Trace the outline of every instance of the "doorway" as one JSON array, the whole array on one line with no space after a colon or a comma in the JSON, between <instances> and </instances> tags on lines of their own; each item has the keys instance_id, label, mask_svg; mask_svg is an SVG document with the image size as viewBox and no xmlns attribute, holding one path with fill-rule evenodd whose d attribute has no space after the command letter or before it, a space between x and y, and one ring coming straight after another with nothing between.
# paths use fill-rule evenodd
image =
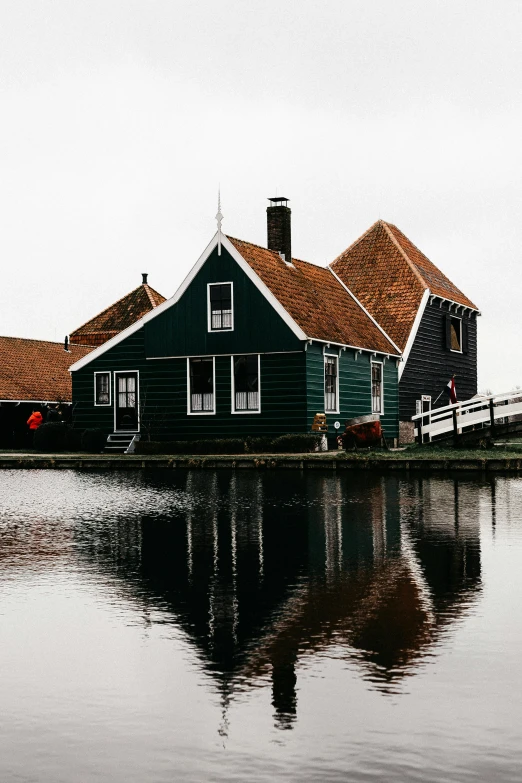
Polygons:
<instances>
[{"instance_id":1,"label":"doorway","mask_svg":"<svg viewBox=\"0 0 522 783\"><path fill-rule=\"evenodd\" d=\"M139 431L139 411L138 372L115 372L115 431Z\"/></svg>"}]
</instances>

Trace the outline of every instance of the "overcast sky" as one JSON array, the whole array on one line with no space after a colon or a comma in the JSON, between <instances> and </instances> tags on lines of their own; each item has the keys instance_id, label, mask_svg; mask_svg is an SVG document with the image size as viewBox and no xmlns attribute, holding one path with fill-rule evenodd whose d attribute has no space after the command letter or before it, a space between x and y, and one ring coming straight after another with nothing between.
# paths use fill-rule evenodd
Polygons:
<instances>
[{"instance_id":1,"label":"overcast sky","mask_svg":"<svg viewBox=\"0 0 522 783\"><path fill-rule=\"evenodd\" d=\"M57 340L138 285L146 271L151 285L169 298L215 232L218 184L222 193L223 229L231 235L266 245L266 198L277 193L291 198L294 256L321 264L330 262L380 217L395 224L479 306L479 388L505 391L522 382L520 327L522 219L522 3L517 0L393 0L190 2L165 0L2 0L0 7L0 334Z\"/></svg>"}]
</instances>

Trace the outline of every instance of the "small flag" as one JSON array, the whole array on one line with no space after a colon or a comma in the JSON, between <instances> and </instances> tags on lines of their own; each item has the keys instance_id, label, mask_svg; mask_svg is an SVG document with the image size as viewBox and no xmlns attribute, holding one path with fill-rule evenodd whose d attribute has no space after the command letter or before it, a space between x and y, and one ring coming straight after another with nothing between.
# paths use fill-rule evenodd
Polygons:
<instances>
[{"instance_id":1,"label":"small flag","mask_svg":"<svg viewBox=\"0 0 522 783\"><path fill-rule=\"evenodd\" d=\"M454 377L453 376L446 386L445 391L448 396L452 405L458 402L456 393Z\"/></svg>"}]
</instances>

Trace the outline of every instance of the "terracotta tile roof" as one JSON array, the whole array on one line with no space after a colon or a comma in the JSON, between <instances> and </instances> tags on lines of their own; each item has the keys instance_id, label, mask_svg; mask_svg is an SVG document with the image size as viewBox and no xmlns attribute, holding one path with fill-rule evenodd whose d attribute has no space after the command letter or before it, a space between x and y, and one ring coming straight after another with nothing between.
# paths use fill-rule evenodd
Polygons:
<instances>
[{"instance_id":1,"label":"terracotta tile roof","mask_svg":"<svg viewBox=\"0 0 522 783\"><path fill-rule=\"evenodd\" d=\"M93 346L99 346L137 321L160 304L165 301L164 297L147 284L142 284L70 334L71 344Z\"/></svg>"},{"instance_id":2,"label":"terracotta tile roof","mask_svg":"<svg viewBox=\"0 0 522 783\"><path fill-rule=\"evenodd\" d=\"M297 324L308 337L340 344L370 349L386 353L397 354L397 350L332 273L329 269L292 258L292 266L286 264L278 253L241 240L227 237Z\"/></svg>"},{"instance_id":3,"label":"terracotta tile roof","mask_svg":"<svg viewBox=\"0 0 522 783\"><path fill-rule=\"evenodd\" d=\"M404 349L413 325L424 291L429 288L431 293L472 308L477 308L396 226L379 220L351 246L335 259L331 267L400 348Z\"/></svg>"},{"instance_id":4,"label":"terracotta tile roof","mask_svg":"<svg viewBox=\"0 0 522 783\"><path fill-rule=\"evenodd\" d=\"M64 350L63 343L8 337L0 337L0 400L55 401L71 402L72 397L71 377L67 369L93 349L85 346L71 346L69 353Z\"/></svg>"}]
</instances>

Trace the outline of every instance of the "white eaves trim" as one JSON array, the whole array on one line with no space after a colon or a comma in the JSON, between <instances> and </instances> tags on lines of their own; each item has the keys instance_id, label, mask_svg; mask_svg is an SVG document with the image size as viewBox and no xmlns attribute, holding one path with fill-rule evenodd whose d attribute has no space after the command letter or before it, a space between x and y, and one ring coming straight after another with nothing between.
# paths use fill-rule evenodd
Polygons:
<instances>
[{"instance_id":1,"label":"white eaves trim","mask_svg":"<svg viewBox=\"0 0 522 783\"><path fill-rule=\"evenodd\" d=\"M430 305L434 300L439 299L441 304L446 302L450 304L450 311L452 305L456 305L456 312L458 312L458 309L461 308L463 313L468 309L471 313L475 312L479 317L481 314L480 310L463 304L451 299L444 297L440 295L431 293L430 296Z\"/></svg>"},{"instance_id":2,"label":"white eaves trim","mask_svg":"<svg viewBox=\"0 0 522 783\"><path fill-rule=\"evenodd\" d=\"M356 303L363 311L379 330L394 347L397 351L399 355L402 355L401 349L399 348L385 331L369 312L362 304L353 293L346 285L337 275L333 270L329 264L328 269L336 279L349 294ZM383 353L380 350L379 353Z\"/></svg>"},{"instance_id":3,"label":"white eaves trim","mask_svg":"<svg viewBox=\"0 0 522 783\"><path fill-rule=\"evenodd\" d=\"M415 319L406 344L403 354L403 362L400 364L398 372L398 379L400 380L417 334L425 309L431 294L429 288L424 290L424 291Z\"/></svg>"},{"instance_id":4,"label":"white eaves trim","mask_svg":"<svg viewBox=\"0 0 522 783\"><path fill-rule=\"evenodd\" d=\"M173 296L152 310L136 322L97 348L69 367L69 373L79 370L139 330L148 322L178 302L181 297L201 269L213 250L218 244L219 240L239 266L264 296L299 340L308 340L307 336L292 318L268 288L236 249L227 237L223 234L219 237L217 231L196 263L187 275Z\"/></svg>"}]
</instances>

